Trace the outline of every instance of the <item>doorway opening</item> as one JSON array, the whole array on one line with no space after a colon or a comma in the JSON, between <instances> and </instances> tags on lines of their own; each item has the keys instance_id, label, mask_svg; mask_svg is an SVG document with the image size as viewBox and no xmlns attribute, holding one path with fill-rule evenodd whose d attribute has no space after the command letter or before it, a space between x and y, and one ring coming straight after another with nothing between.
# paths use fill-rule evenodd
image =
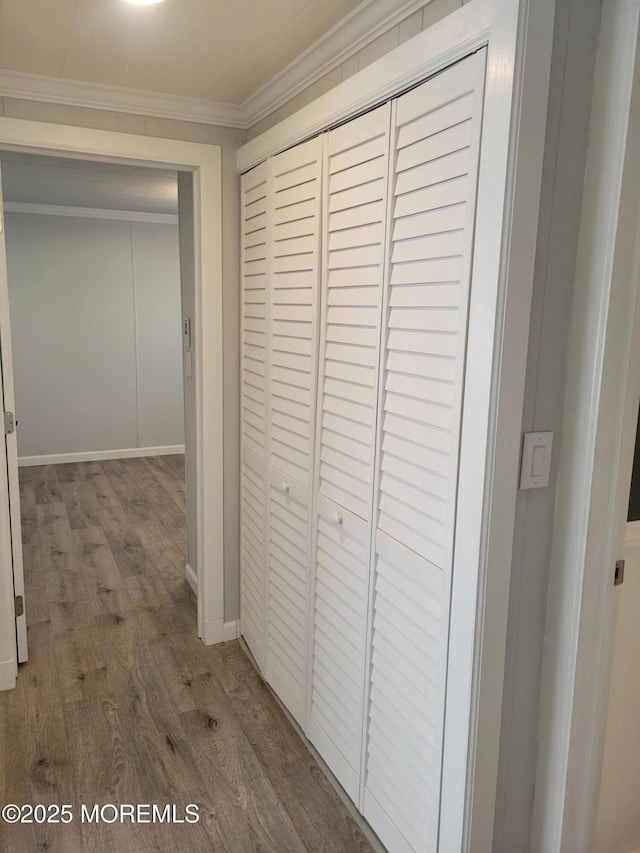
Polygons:
<instances>
[{"instance_id":1,"label":"doorway opening","mask_svg":"<svg viewBox=\"0 0 640 853\"><path fill-rule=\"evenodd\" d=\"M221 182L221 151L219 147L171 140L0 118L0 148L4 150L173 170L178 172L180 187L180 220L183 224L186 268L193 280L194 304L192 319L194 441L196 554L194 576L197 580L198 634L207 645L224 640L223 509L222 323ZM4 470L0 508L0 612L0 689L9 689L15 685L17 670L15 619L18 603L13 594L13 570L10 539L12 506L6 476L8 440L2 454L0 471ZM8 316L9 308L7 299L1 310Z\"/></svg>"},{"instance_id":2,"label":"doorway opening","mask_svg":"<svg viewBox=\"0 0 640 853\"><path fill-rule=\"evenodd\" d=\"M194 281L181 285L178 216L178 177L176 171L9 152L2 155L6 245L11 328L6 324L3 339L3 361L14 366L5 376L5 408L18 412L17 443L20 487L11 484L22 505L22 544L19 534L13 535L15 593L24 596L19 563L23 551L26 572L37 578L39 568L46 577L27 585L26 597L36 609L30 624L81 603L88 612L115 611L168 597L167 589L184 599L185 574L197 591L187 545L196 541L193 518L189 537L184 464L186 436L193 434L191 321ZM19 662L28 658L24 604L16 621ZM192 623L196 623L194 597Z\"/></svg>"}]
</instances>

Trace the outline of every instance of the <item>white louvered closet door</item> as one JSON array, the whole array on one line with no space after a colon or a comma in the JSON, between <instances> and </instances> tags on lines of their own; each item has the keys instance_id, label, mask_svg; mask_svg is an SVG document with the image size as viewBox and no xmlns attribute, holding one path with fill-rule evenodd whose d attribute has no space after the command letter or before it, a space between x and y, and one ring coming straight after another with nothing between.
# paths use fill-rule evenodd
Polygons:
<instances>
[{"instance_id":1,"label":"white louvered closet door","mask_svg":"<svg viewBox=\"0 0 640 853\"><path fill-rule=\"evenodd\" d=\"M315 404L317 381L317 352L322 141L319 137L282 153L273 159L272 223L270 241L271 266L269 360L268 441L269 469L265 677L297 721L304 727L306 708L309 577L310 569L310 517L315 429Z\"/></svg>"},{"instance_id":2,"label":"white louvered closet door","mask_svg":"<svg viewBox=\"0 0 640 853\"><path fill-rule=\"evenodd\" d=\"M319 374L317 465L319 494L315 533L316 559L313 593L308 736L350 796L357 802L360 777L366 632L376 408L389 141L390 111L389 103L329 133L326 140L324 218L322 329Z\"/></svg>"},{"instance_id":3,"label":"white louvered closet door","mask_svg":"<svg viewBox=\"0 0 640 853\"><path fill-rule=\"evenodd\" d=\"M269 287L268 249L269 163L264 163L242 176L241 191L242 217L242 343L241 358L242 380L241 445L242 458L241 475L241 611L240 630L258 665L263 666L265 589L265 552L266 518L265 501L266 479L267 355L267 342Z\"/></svg>"},{"instance_id":4,"label":"white louvered closet door","mask_svg":"<svg viewBox=\"0 0 640 853\"><path fill-rule=\"evenodd\" d=\"M371 634L371 649L365 777L364 814L390 851L436 851L438 826L453 544L475 207L485 68L484 49L453 66L397 100L394 121L389 271L385 291L384 368L381 378L379 450Z\"/></svg>"}]
</instances>

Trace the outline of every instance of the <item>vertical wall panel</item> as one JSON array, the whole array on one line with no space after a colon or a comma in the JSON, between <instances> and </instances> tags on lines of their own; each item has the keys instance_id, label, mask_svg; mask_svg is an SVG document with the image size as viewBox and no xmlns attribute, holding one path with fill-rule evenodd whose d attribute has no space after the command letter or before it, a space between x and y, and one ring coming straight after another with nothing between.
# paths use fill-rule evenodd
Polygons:
<instances>
[{"instance_id":1,"label":"vertical wall panel","mask_svg":"<svg viewBox=\"0 0 640 853\"><path fill-rule=\"evenodd\" d=\"M142 447L165 446L184 443L184 407L183 403L181 305L178 226L143 222L133 222L132 233L138 353L139 441Z\"/></svg>"},{"instance_id":2,"label":"vertical wall panel","mask_svg":"<svg viewBox=\"0 0 640 853\"><path fill-rule=\"evenodd\" d=\"M470 279L485 58L483 50L447 70L397 100L394 124L389 266L384 305L384 341L377 481L377 529L375 537L364 814L390 850L436 851L437 843L450 591Z\"/></svg>"},{"instance_id":3,"label":"vertical wall panel","mask_svg":"<svg viewBox=\"0 0 640 853\"><path fill-rule=\"evenodd\" d=\"M5 218L8 269L14 344L16 404L20 420L18 443L21 458L178 445L184 444L184 414L182 386L180 279L176 225L45 214L7 213Z\"/></svg>"}]
</instances>

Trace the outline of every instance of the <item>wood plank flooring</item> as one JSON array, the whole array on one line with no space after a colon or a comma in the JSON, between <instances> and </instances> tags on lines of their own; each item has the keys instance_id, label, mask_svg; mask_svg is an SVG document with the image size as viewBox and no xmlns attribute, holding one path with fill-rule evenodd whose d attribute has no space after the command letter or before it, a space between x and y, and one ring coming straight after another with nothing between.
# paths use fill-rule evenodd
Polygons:
<instances>
[{"instance_id":1,"label":"wood plank flooring","mask_svg":"<svg viewBox=\"0 0 640 853\"><path fill-rule=\"evenodd\" d=\"M196 599L184 579L186 540L183 456L22 468L20 474L30 660L20 667L17 689L0 695L0 803L71 804L75 818L71 824L7 824L0 821L0 850L15 853L35 851L141 853L193 851L370 853L373 849L236 642L205 648L196 636ZM81 822L81 804L174 804L181 818L188 803L198 805L200 820L195 824Z\"/></svg>"}]
</instances>

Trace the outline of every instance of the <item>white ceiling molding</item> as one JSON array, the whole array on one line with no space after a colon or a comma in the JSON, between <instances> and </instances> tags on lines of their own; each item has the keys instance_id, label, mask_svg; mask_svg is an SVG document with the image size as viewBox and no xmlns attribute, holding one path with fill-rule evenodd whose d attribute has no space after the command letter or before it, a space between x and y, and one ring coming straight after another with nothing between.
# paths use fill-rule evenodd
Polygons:
<instances>
[{"instance_id":1,"label":"white ceiling molding","mask_svg":"<svg viewBox=\"0 0 640 853\"><path fill-rule=\"evenodd\" d=\"M34 203L18 202L5 202L3 207L5 213L13 213L64 216L68 217L100 219L175 225L179 223L178 215L154 213L139 211L130 211L95 208L75 207Z\"/></svg>"},{"instance_id":2,"label":"white ceiling molding","mask_svg":"<svg viewBox=\"0 0 640 853\"><path fill-rule=\"evenodd\" d=\"M205 124L242 128L246 127L241 107L233 104L218 103L207 100L91 83L4 70L0 70L0 97L13 98L142 115Z\"/></svg>"},{"instance_id":3,"label":"white ceiling molding","mask_svg":"<svg viewBox=\"0 0 640 853\"><path fill-rule=\"evenodd\" d=\"M12 98L127 113L212 125L248 129L417 11L433 0L365 0L359 6L274 77L240 105L134 89L82 82L0 69L0 97ZM390 12L390 5L396 7Z\"/></svg>"},{"instance_id":4,"label":"white ceiling molding","mask_svg":"<svg viewBox=\"0 0 640 853\"><path fill-rule=\"evenodd\" d=\"M419 10L429 4L432 0L405 0L393 12L389 13L389 0L369 0L359 6L268 82L241 105L247 128L254 125L363 49L368 45Z\"/></svg>"}]
</instances>

